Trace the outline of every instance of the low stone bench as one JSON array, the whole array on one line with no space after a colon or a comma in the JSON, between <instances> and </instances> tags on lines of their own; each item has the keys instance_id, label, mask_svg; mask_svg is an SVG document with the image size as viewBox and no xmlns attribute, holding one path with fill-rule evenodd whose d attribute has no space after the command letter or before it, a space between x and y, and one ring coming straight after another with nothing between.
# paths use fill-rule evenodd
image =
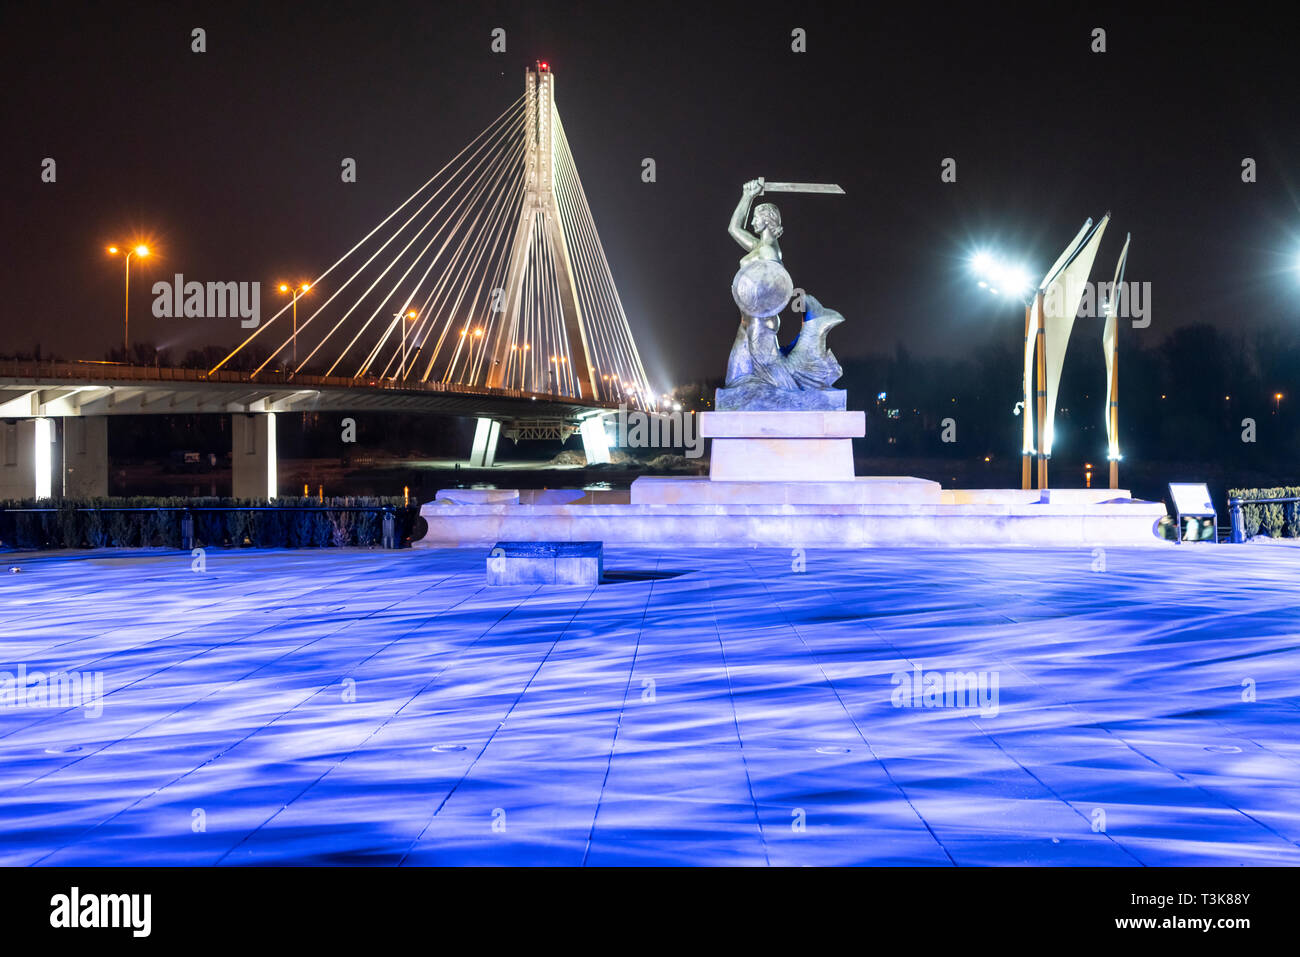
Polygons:
<instances>
[{"instance_id":1,"label":"low stone bench","mask_svg":"<svg viewBox=\"0 0 1300 957\"><path fill-rule=\"evenodd\" d=\"M603 543L599 541L579 542L496 542L487 558L487 585L553 584L594 586L600 583L603 567Z\"/></svg>"},{"instance_id":2,"label":"low stone bench","mask_svg":"<svg viewBox=\"0 0 1300 957\"><path fill-rule=\"evenodd\" d=\"M520 504L520 495L519 490L513 489L444 489L436 491L435 502L457 505L502 504L516 505Z\"/></svg>"}]
</instances>

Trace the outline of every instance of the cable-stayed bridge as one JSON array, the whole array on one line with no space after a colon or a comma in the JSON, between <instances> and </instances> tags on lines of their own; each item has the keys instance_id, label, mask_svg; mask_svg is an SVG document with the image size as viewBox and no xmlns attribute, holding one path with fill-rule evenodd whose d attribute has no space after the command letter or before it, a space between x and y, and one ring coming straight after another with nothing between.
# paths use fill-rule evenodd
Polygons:
<instances>
[{"instance_id":1,"label":"cable-stayed bridge","mask_svg":"<svg viewBox=\"0 0 1300 957\"><path fill-rule=\"evenodd\" d=\"M256 343L270 350L253 374L282 360L297 374L315 365L327 376L377 377L404 382L438 382L496 390L508 389L596 402L649 402L653 399L554 101L554 74L541 65L526 72L526 92L310 285L318 303L300 321L287 304L213 368L213 372Z\"/></svg>"},{"instance_id":2,"label":"cable-stayed bridge","mask_svg":"<svg viewBox=\"0 0 1300 957\"><path fill-rule=\"evenodd\" d=\"M564 438L580 430L590 461L608 461L599 414L623 406L651 410L656 405L555 104L555 75L541 63L525 73L525 92L309 285L311 296L295 296L208 371L89 363L0 363L0 497L59 494L107 494L106 424L102 417L115 414L234 413L235 495L275 495L275 413L297 411L423 411L478 417L471 464L492 465L498 437ZM61 464L43 465L56 435L53 418L65 419Z\"/></svg>"}]
</instances>

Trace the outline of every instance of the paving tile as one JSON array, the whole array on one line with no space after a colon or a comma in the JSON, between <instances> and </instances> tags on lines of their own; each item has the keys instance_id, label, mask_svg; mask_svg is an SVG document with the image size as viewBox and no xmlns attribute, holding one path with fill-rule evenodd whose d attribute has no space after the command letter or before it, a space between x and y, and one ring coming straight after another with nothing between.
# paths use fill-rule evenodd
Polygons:
<instances>
[{"instance_id":1,"label":"paving tile","mask_svg":"<svg viewBox=\"0 0 1300 957\"><path fill-rule=\"evenodd\" d=\"M74 671L101 677L103 700L0 707L0 864L641 865L891 866L1300 864L1300 649L1290 632L1298 550L1107 548L1107 572L1093 574L1090 549L808 549L805 573L792 572L787 549L608 548L606 570L655 573L589 587L485 588L481 550L212 550L206 575L190 573L187 554L160 551L7 554L25 573L0 578L0 673ZM918 670L924 681L975 673L998 682L983 711L960 697L899 698Z\"/></svg>"}]
</instances>

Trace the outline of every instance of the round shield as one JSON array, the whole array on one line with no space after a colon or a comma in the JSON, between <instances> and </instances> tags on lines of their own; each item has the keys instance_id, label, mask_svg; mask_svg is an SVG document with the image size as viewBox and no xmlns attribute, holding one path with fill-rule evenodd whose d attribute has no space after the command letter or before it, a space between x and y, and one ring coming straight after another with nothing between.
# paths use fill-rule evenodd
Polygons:
<instances>
[{"instance_id":1,"label":"round shield","mask_svg":"<svg viewBox=\"0 0 1300 957\"><path fill-rule=\"evenodd\" d=\"M787 305L793 293L793 284L790 276L781 263L773 260L755 260L742 266L733 279L732 288L733 299L743 314L759 318L775 316Z\"/></svg>"}]
</instances>

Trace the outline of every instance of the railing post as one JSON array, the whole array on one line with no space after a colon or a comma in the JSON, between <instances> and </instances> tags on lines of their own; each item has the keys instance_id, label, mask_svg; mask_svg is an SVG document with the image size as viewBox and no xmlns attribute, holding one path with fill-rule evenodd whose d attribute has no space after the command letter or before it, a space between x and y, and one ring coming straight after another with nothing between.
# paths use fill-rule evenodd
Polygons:
<instances>
[{"instance_id":1,"label":"railing post","mask_svg":"<svg viewBox=\"0 0 1300 957\"><path fill-rule=\"evenodd\" d=\"M1229 500L1230 509L1231 537L1230 539L1232 543L1243 543L1245 540L1241 509L1241 500L1237 498L1233 498Z\"/></svg>"},{"instance_id":2,"label":"railing post","mask_svg":"<svg viewBox=\"0 0 1300 957\"><path fill-rule=\"evenodd\" d=\"M395 515L391 506L385 506L383 516L383 547L389 549L393 549L397 548L396 540L395 521Z\"/></svg>"},{"instance_id":3,"label":"railing post","mask_svg":"<svg viewBox=\"0 0 1300 957\"><path fill-rule=\"evenodd\" d=\"M192 512L187 508L182 515L181 530L183 548L191 551L194 547L194 525Z\"/></svg>"}]
</instances>

